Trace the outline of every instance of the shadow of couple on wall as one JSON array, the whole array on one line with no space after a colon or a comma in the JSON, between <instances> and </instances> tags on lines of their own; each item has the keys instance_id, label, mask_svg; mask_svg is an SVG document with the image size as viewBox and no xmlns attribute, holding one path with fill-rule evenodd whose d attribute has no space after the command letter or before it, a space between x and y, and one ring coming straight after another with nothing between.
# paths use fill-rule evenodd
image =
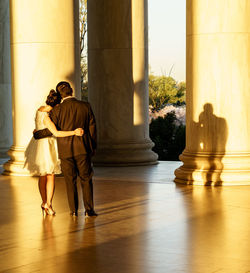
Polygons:
<instances>
[{"instance_id":1,"label":"shadow of couple on wall","mask_svg":"<svg viewBox=\"0 0 250 273\"><path fill-rule=\"evenodd\" d=\"M222 185L223 183L221 176L224 166L222 160L225 154L226 149L226 145L228 134L228 128L226 120L224 118L216 116L214 112L212 104L206 103L203 107L203 111L200 113L198 122L193 121L191 122L192 142L192 146L195 152L197 152L197 157L195 160L195 170L201 171L201 178L204 185ZM195 180L195 176L193 179Z\"/></svg>"}]
</instances>

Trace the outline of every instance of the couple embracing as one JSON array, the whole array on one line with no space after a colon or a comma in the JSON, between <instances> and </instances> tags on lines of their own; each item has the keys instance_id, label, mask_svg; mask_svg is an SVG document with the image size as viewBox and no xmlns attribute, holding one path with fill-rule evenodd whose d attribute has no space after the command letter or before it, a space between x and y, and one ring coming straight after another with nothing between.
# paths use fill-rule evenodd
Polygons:
<instances>
[{"instance_id":1,"label":"couple embracing","mask_svg":"<svg viewBox=\"0 0 250 273\"><path fill-rule=\"evenodd\" d=\"M73 90L68 82L63 81L58 83L55 90L51 90L46 101L46 106L42 106L37 110L35 120L36 128L33 136L25 152L25 167L34 175L39 175L39 180L38 185L42 200L41 210L48 215L56 215L52 205L52 201L54 193L55 181L55 174L63 173L66 184L69 208L71 216L78 216L78 204L77 177L79 177L81 183L83 200L86 217L93 216L97 216L94 210L93 195L93 185L92 180L93 172L91 158L94 155L96 147L96 127L95 118L89 103L77 100L73 95Z\"/></svg>"}]
</instances>

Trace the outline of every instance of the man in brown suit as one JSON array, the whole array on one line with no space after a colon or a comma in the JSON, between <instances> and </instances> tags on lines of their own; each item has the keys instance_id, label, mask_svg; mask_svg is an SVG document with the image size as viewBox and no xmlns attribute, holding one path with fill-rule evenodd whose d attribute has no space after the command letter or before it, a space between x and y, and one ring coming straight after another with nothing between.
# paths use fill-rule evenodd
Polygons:
<instances>
[{"instance_id":1,"label":"man in brown suit","mask_svg":"<svg viewBox=\"0 0 250 273\"><path fill-rule=\"evenodd\" d=\"M96 127L95 118L89 103L77 100L76 98L72 96L73 91L69 83L63 81L58 83L56 89L60 94L62 98L62 102L51 110L50 117L56 126L58 130L68 131L77 128L84 128L84 134L82 137L78 136L72 136L57 139L59 157L61 161L61 167L66 183L68 202L70 210L70 214L76 216L78 215L78 203L77 180L78 175L81 183L83 199L85 210L85 216L97 216L94 210L93 197L93 186L92 181L93 171L91 161L91 157L94 153L96 148ZM45 129L34 133L34 137L37 139L49 136Z\"/></svg>"}]
</instances>

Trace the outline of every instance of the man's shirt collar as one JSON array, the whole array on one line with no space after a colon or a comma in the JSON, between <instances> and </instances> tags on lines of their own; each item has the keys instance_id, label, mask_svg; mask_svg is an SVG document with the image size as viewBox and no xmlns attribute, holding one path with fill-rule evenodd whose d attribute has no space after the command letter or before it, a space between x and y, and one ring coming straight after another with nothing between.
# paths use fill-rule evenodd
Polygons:
<instances>
[{"instance_id":1,"label":"man's shirt collar","mask_svg":"<svg viewBox=\"0 0 250 273\"><path fill-rule=\"evenodd\" d=\"M61 104L64 100L72 98L75 98L75 96L70 96L63 98L61 102Z\"/></svg>"}]
</instances>

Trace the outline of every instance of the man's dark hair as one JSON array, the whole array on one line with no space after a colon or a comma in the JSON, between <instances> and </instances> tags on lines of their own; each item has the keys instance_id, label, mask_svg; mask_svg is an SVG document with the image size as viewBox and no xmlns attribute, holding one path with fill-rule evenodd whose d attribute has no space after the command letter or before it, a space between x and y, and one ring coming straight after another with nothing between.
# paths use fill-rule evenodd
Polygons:
<instances>
[{"instance_id":1,"label":"man's dark hair","mask_svg":"<svg viewBox=\"0 0 250 273\"><path fill-rule=\"evenodd\" d=\"M73 91L69 83L65 81L62 81L58 83L56 87L56 91L60 93L61 97L64 98L70 96L72 96L73 92Z\"/></svg>"}]
</instances>

